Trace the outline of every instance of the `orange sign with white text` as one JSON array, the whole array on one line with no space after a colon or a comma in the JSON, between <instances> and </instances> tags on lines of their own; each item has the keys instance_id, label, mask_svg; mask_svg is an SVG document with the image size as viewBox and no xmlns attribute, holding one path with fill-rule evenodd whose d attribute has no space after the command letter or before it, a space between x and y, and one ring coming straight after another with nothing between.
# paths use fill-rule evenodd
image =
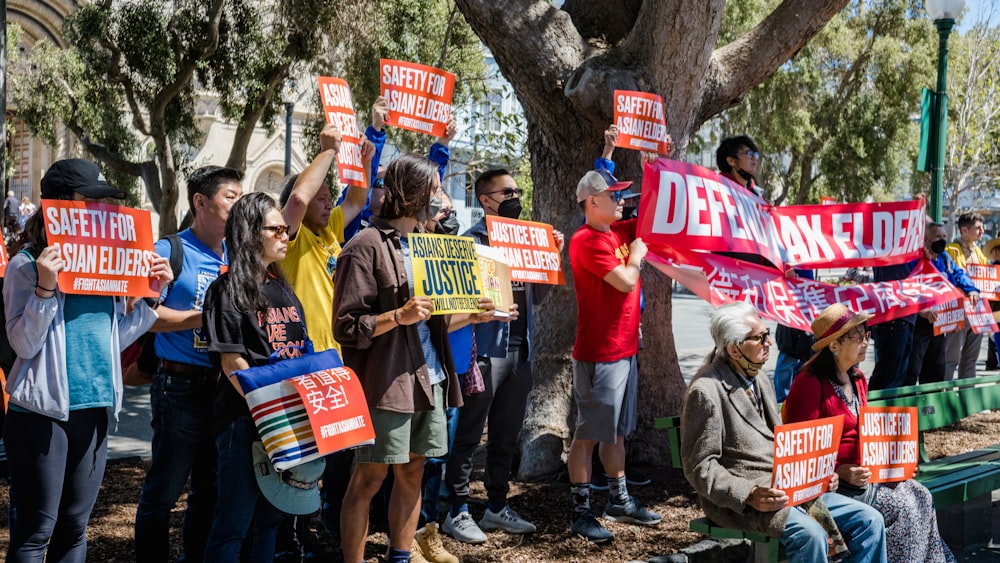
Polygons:
<instances>
[{"instance_id":1,"label":"orange sign with white text","mask_svg":"<svg viewBox=\"0 0 1000 563\"><path fill-rule=\"evenodd\" d=\"M64 294L80 294L155 297L159 295L158 283L149 276L157 255L154 249L150 213L143 210L103 203L57 200L42 200L42 210L48 243L57 247L65 266L58 276L58 287Z\"/></svg>"},{"instance_id":2,"label":"orange sign with white text","mask_svg":"<svg viewBox=\"0 0 1000 563\"><path fill-rule=\"evenodd\" d=\"M561 265L561 256L555 241L552 225L493 216L486 216L486 224L490 247L499 250L503 259L510 267L510 277L512 282L524 282L559 285L566 284Z\"/></svg>"},{"instance_id":3,"label":"orange sign with white text","mask_svg":"<svg viewBox=\"0 0 1000 563\"><path fill-rule=\"evenodd\" d=\"M617 146L637 150L654 152L664 155L670 153L669 138L666 128L664 105L661 96L645 92L614 90L614 121L618 131Z\"/></svg>"},{"instance_id":4,"label":"orange sign with white text","mask_svg":"<svg viewBox=\"0 0 1000 563\"><path fill-rule=\"evenodd\" d=\"M956 331L964 327L965 313L963 303L964 299L945 302L930 309L936 313L936 318L933 324L934 336Z\"/></svg>"},{"instance_id":5,"label":"orange sign with white text","mask_svg":"<svg viewBox=\"0 0 1000 563\"><path fill-rule=\"evenodd\" d=\"M386 59L380 59L380 92L387 100L389 107L388 124L394 126L439 137L444 136L447 125L451 117L453 95L455 84L455 74L432 67L415 63Z\"/></svg>"},{"instance_id":6,"label":"orange sign with white text","mask_svg":"<svg viewBox=\"0 0 1000 563\"><path fill-rule=\"evenodd\" d=\"M4 277L6 268L9 261L9 257L5 242L0 239L0 277Z\"/></svg>"},{"instance_id":7,"label":"orange sign with white text","mask_svg":"<svg viewBox=\"0 0 1000 563\"><path fill-rule=\"evenodd\" d=\"M323 455L353 447L373 443L375 436L365 395L358 378L350 368L336 367L292 378L288 380L294 385L302 400L316 441L319 454Z\"/></svg>"},{"instance_id":8,"label":"orange sign with white text","mask_svg":"<svg viewBox=\"0 0 1000 563\"><path fill-rule=\"evenodd\" d=\"M861 455L860 464L871 471L870 483L902 481L912 478L917 467L919 450L918 441L918 411L916 407L877 407L865 406L860 408L859 445Z\"/></svg>"},{"instance_id":9,"label":"orange sign with white text","mask_svg":"<svg viewBox=\"0 0 1000 563\"><path fill-rule=\"evenodd\" d=\"M320 93L320 97L327 123L337 125L342 136L342 140L337 157L338 173L340 180L347 184L362 187L367 187L365 181L365 172L361 149L362 143L361 134L358 128L350 88L343 78L317 77Z\"/></svg>"},{"instance_id":10,"label":"orange sign with white text","mask_svg":"<svg viewBox=\"0 0 1000 563\"><path fill-rule=\"evenodd\" d=\"M833 417L776 426L774 430L774 468L772 476L772 487L784 491L789 498L788 506L794 506L820 496L828 490L830 478L835 473L838 451L843 425L843 414Z\"/></svg>"}]
</instances>

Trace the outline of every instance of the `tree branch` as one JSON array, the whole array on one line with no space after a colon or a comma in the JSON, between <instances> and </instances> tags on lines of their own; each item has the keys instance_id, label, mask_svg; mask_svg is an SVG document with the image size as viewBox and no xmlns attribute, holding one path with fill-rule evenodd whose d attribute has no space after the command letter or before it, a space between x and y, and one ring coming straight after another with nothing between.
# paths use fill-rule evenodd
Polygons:
<instances>
[{"instance_id":1,"label":"tree branch","mask_svg":"<svg viewBox=\"0 0 1000 563\"><path fill-rule=\"evenodd\" d=\"M765 80L819 32L825 24L847 4L849 0L784 0L779 6L753 29L739 38L713 52L708 70L697 122L702 122L739 102L744 93Z\"/></svg>"},{"instance_id":2,"label":"tree branch","mask_svg":"<svg viewBox=\"0 0 1000 563\"><path fill-rule=\"evenodd\" d=\"M135 95L134 85L129 74L121 70L121 60L123 56L121 51L107 36L102 35L99 40L99 44L109 51L111 55L108 72L109 77L121 85L125 95L126 102L130 109L133 126L140 132L145 135L150 135L149 126L144 119Z\"/></svg>"}]
</instances>

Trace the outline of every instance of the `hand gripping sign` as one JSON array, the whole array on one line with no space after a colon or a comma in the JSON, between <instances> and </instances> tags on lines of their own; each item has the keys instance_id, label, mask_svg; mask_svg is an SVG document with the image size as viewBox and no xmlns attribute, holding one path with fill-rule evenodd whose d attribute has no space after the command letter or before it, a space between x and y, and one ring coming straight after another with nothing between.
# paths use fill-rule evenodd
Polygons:
<instances>
[{"instance_id":1,"label":"hand gripping sign","mask_svg":"<svg viewBox=\"0 0 1000 563\"><path fill-rule=\"evenodd\" d=\"M48 243L58 247L60 256L65 262L65 267L58 275L59 290L67 294L80 294L157 297L159 289L149 275L156 257L149 212L110 204L59 200L42 200L42 211Z\"/></svg>"},{"instance_id":2,"label":"hand gripping sign","mask_svg":"<svg viewBox=\"0 0 1000 563\"><path fill-rule=\"evenodd\" d=\"M552 225L492 216L486 216L486 223L490 247L498 250L503 256L505 261L510 267L512 281L560 285L565 284L565 279L561 266L561 257L555 241Z\"/></svg>"},{"instance_id":3,"label":"hand gripping sign","mask_svg":"<svg viewBox=\"0 0 1000 563\"><path fill-rule=\"evenodd\" d=\"M878 407L864 406L860 408L859 435L860 464L871 471L871 483L900 481L912 478L918 464L918 412L916 407Z\"/></svg>"},{"instance_id":4,"label":"hand gripping sign","mask_svg":"<svg viewBox=\"0 0 1000 563\"><path fill-rule=\"evenodd\" d=\"M454 74L432 67L408 62L386 59L380 59L380 69L381 95L385 97L389 106L389 117L387 121L389 125L439 137L444 136L451 115L455 78Z\"/></svg>"},{"instance_id":5,"label":"hand gripping sign","mask_svg":"<svg viewBox=\"0 0 1000 563\"><path fill-rule=\"evenodd\" d=\"M433 315L457 313L480 313L478 300L484 294L480 271L480 267L474 240L468 237L432 234L412 233L408 237L413 270L414 295L429 297L434 305Z\"/></svg>"},{"instance_id":6,"label":"hand gripping sign","mask_svg":"<svg viewBox=\"0 0 1000 563\"><path fill-rule=\"evenodd\" d=\"M350 89L346 81L340 78L322 77L317 78L320 91L320 96L326 118L327 123L337 125L342 136L342 140L337 157L338 173L341 181L354 186L365 187L365 172L361 149L361 135L358 128Z\"/></svg>"},{"instance_id":7,"label":"hand gripping sign","mask_svg":"<svg viewBox=\"0 0 1000 563\"><path fill-rule=\"evenodd\" d=\"M843 423L843 414L833 417L776 426L774 430L774 467L772 477L772 487L784 491L789 498L788 506L796 506L821 495L829 489L829 481L835 470Z\"/></svg>"},{"instance_id":8,"label":"hand gripping sign","mask_svg":"<svg viewBox=\"0 0 1000 563\"><path fill-rule=\"evenodd\" d=\"M654 94L634 91L616 90L614 94L614 119L619 135L617 145L624 148L667 154L670 150L665 120L664 104L661 96Z\"/></svg>"}]
</instances>

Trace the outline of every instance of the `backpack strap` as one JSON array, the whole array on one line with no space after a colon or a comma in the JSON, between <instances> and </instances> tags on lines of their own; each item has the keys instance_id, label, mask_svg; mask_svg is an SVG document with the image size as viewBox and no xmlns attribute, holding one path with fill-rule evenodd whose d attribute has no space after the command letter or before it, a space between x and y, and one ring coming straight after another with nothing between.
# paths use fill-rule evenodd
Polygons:
<instances>
[{"instance_id":1,"label":"backpack strap","mask_svg":"<svg viewBox=\"0 0 1000 563\"><path fill-rule=\"evenodd\" d=\"M183 267L183 258L184 254L183 243L179 234L175 233L162 238L169 242L170 248L169 263L174 276L167 288L168 294L179 277Z\"/></svg>"}]
</instances>

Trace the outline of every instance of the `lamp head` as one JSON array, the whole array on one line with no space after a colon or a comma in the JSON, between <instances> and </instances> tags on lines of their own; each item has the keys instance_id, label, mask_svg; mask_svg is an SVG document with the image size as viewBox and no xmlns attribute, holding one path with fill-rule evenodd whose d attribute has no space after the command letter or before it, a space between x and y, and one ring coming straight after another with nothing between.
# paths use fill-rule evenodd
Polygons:
<instances>
[{"instance_id":1,"label":"lamp head","mask_svg":"<svg viewBox=\"0 0 1000 563\"><path fill-rule=\"evenodd\" d=\"M965 5L965 0L924 0L925 9L932 20L953 19L957 19L961 14Z\"/></svg>"}]
</instances>

